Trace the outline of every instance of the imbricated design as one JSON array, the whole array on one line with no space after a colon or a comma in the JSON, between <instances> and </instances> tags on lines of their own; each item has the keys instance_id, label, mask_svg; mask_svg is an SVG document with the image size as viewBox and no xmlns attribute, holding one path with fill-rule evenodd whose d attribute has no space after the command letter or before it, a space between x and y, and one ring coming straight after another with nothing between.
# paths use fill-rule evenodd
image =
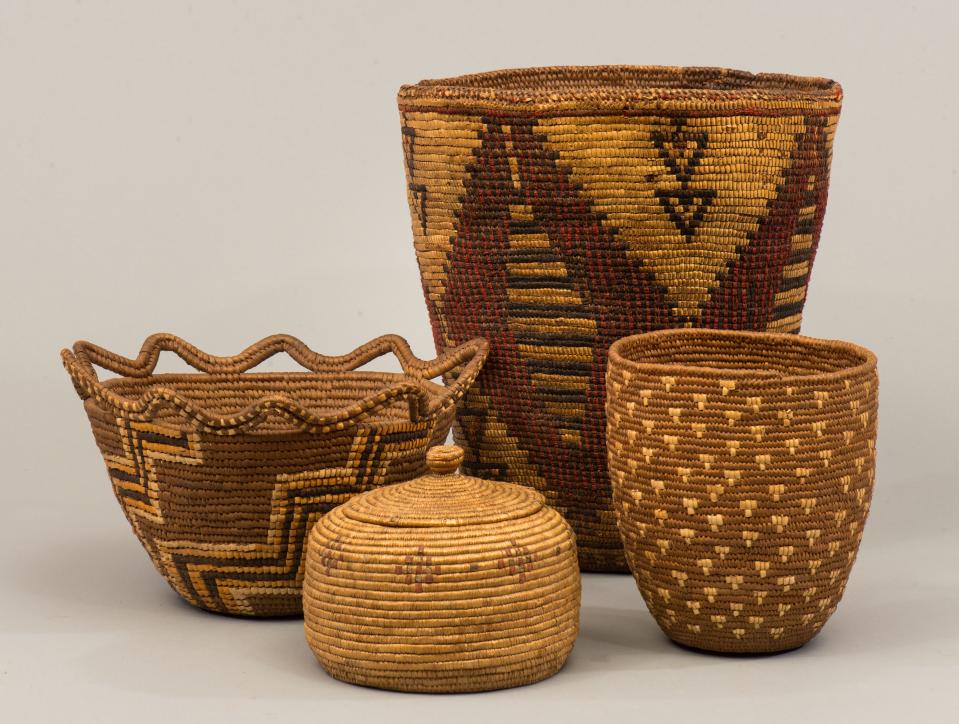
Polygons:
<instances>
[{"instance_id":1,"label":"imbricated design","mask_svg":"<svg viewBox=\"0 0 959 724\"><path fill-rule=\"evenodd\" d=\"M480 335L491 342L489 362L459 409L455 437L466 449L465 470L472 474L534 486L572 522L578 538L581 565L588 570L626 570L612 511L605 452L604 383L607 349L618 337L677 326L797 332L825 208L832 141L841 104L841 89L833 81L712 69L601 67L515 70L425 82L400 89L399 97L413 235L436 345L439 350Z\"/></svg>"},{"instance_id":2,"label":"imbricated design","mask_svg":"<svg viewBox=\"0 0 959 724\"><path fill-rule=\"evenodd\" d=\"M138 526L137 519L143 519L156 523L163 524L163 514L159 504L159 484L156 471L156 462L163 460L188 465L196 465L202 462L197 435L163 426L116 418L123 454L104 456L115 493L134 527Z\"/></svg>"},{"instance_id":3,"label":"imbricated design","mask_svg":"<svg viewBox=\"0 0 959 724\"><path fill-rule=\"evenodd\" d=\"M691 132L686 127L686 119L677 118L672 121L673 128L666 131L652 131L651 137L669 171L681 185L678 189L656 189L655 195L685 240L690 241L705 217L705 212L718 193L713 189L696 189L691 186L694 172L704 157L708 136L705 132Z\"/></svg>"},{"instance_id":4,"label":"imbricated design","mask_svg":"<svg viewBox=\"0 0 959 724\"><path fill-rule=\"evenodd\" d=\"M272 336L234 357L212 357L168 334L148 338L137 360L129 360L84 342L63 353L64 362L83 400L118 499L134 531L163 577L189 603L219 613L254 616L294 615L300 612L305 539L316 520L355 494L408 479L423 472L427 447L446 438L455 404L477 373L485 356L486 344L476 340L432 362L417 361L401 337L382 337L341 358L317 355L293 338ZM247 371L278 351L285 351L308 370L294 373L251 373ZM160 350L173 350L198 370L198 374L153 374ZM400 374L355 371L359 366L392 350L405 370ZM428 380L456 368L461 374L446 390ZM106 381L96 379L94 364L123 375ZM336 566L334 551L326 564Z\"/></svg>"},{"instance_id":5,"label":"imbricated design","mask_svg":"<svg viewBox=\"0 0 959 724\"><path fill-rule=\"evenodd\" d=\"M240 556L234 546L159 541L155 539L162 571L178 593L195 605L234 614L257 615L256 601L268 597L294 603L299 599L303 573L303 552L306 535L320 517L355 494L383 484L388 467L393 461L421 447L429 441L429 427L426 423L385 425L376 430L364 425L358 426L346 467L314 470L291 474L279 473L271 500L269 525L264 543L250 544Z\"/></svg>"},{"instance_id":6,"label":"imbricated design","mask_svg":"<svg viewBox=\"0 0 959 724\"><path fill-rule=\"evenodd\" d=\"M627 559L646 604L666 634L683 645L724 652L769 652L798 647L817 634L839 603L857 552L869 508L874 483L878 388L875 356L848 343L822 341L791 335L701 330L670 330L627 338L614 344L610 352L607 408L610 473L617 516Z\"/></svg>"}]
</instances>

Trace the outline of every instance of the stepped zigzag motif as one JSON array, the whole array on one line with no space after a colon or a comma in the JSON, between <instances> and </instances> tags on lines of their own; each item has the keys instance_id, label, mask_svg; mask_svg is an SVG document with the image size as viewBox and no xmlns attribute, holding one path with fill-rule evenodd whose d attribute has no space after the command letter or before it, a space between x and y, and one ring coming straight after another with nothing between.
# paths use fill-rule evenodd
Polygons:
<instances>
[{"instance_id":1,"label":"stepped zigzag motif","mask_svg":"<svg viewBox=\"0 0 959 724\"><path fill-rule=\"evenodd\" d=\"M366 427L358 426L346 466L278 475L271 501L270 525L263 542L238 545L159 539L141 534L140 526L146 523L161 527L165 524L157 462L198 465L204 461L196 433L183 434L173 428L117 418L124 454L108 456L107 463L116 494L140 540L153 540L147 548L153 562L183 597L199 606L236 614L254 614L255 607L250 599L254 596L278 596L297 600L303 575L303 546L307 535L317 519L354 495L382 483L392 459L416 446L421 446L423 437L429 434L428 423L406 423L393 426L398 429L375 435ZM375 470L367 464L368 460L380 461ZM271 567L273 572L266 574L263 567Z\"/></svg>"}]
</instances>

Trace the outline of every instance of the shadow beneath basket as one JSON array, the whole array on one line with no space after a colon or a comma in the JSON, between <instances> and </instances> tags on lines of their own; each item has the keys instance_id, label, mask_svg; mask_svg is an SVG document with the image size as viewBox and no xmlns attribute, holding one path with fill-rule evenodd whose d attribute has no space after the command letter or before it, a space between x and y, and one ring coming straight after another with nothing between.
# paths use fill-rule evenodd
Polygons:
<instances>
[{"instance_id":1,"label":"shadow beneath basket","mask_svg":"<svg viewBox=\"0 0 959 724\"><path fill-rule=\"evenodd\" d=\"M889 586L887 568L868 570L864 565L853 589L847 592L836 614L829 620L821 633L803 646L780 652L752 654L727 654L686 647L672 642L659 628L645 606L631 579L611 575L584 574L580 635L568 666L578 673L683 669L745 663L751 660L786 661L813 655L843 656L853 658L921 647L926 643L944 639L945 632L954 631L952 637L959 639L959 630L951 625L954 609L959 606L959 589L919 576L907 586Z\"/></svg>"},{"instance_id":2,"label":"shadow beneath basket","mask_svg":"<svg viewBox=\"0 0 959 724\"><path fill-rule=\"evenodd\" d=\"M125 691L203 698L236 696L239 687L245 697L339 700L355 697L356 688L332 679L319 666L305 642L301 619L248 619L212 614L195 608L180 599L153 568L141 547L132 538L89 531L66 540L48 538L40 545L21 549L8 559L6 574L19 611L0 622L0 631L70 636L82 646L82 653L70 657L77 676ZM940 552L922 567L907 566L919 556L913 549L893 552L881 559L862 561L838 610L820 635L800 649L771 655L725 655L686 649L672 643L657 627L629 576L584 574L580 637L565 668L555 677L536 686L559 690L576 680L593 681L617 673L709 669L757 658L770 665L812 655L838 657L854 665L859 659L896 652L918 653L931 642L943 644L959 636L952 619L959 604L959 587L931 574L951 563L954 553ZM363 697L398 696L405 700L416 695L399 695L368 689Z\"/></svg>"},{"instance_id":3,"label":"shadow beneath basket","mask_svg":"<svg viewBox=\"0 0 959 724\"><path fill-rule=\"evenodd\" d=\"M678 656L678 650L660 630L651 617L644 611L606 606L591 606L583 606L581 613L580 633L567 667L580 672L640 671L651 668L685 668L691 664L687 657Z\"/></svg>"},{"instance_id":4,"label":"shadow beneath basket","mask_svg":"<svg viewBox=\"0 0 959 724\"><path fill-rule=\"evenodd\" d=\"M68 630L72 633L103 630L105 621L121 625L124 619L135 617L158 606L192 609L168 585L155 569L144 550L132 536L106 537L78 536L68 541L46 539L43 545L24 547L6 568L7 580L22 601L24 616L18 620L0 620L0 631L13 624L17 631L55 632Z\"/></svg>"},{"instance_id":5,"label":"shadow beneath basket","mask_svg":"<svg viewBox=\"0 0 959 724\"><path fill-rule=\"evenodd\" d=\"M670 640L671 644L680 650L695 654L721 659L745 660L764 659L782 657L806 648L815 648L814 643L815 639L802 645L778 651L764 652L727 652L713 651L686 645L681 643Z\"/></svg>"},{"instance_id":6,"label":"shadow beneath basket","mask_svg":"<svg viewBox=\"0 0 959 724\"><path fill-rule=\"evenodd\" d=\"M133 537L123 536L123 540L99 538L78 539L66 545L56 545L32 550L30 560L22 556L7 568L16 590L22 594L31 611L57 610L61 613L70 612L71 631L78 632L77 622L93 622L108 614L113 621L163 608L209 617L242 620L258 620L250 617L210 611L194 606L179 596L153 566L144 550ZM267 616L267 620L302 620L302 615ZM19 621L17 631L23 631L23 622ZM4 630L4 620L0 619L0 631ZM57 617L53 616L54 630Z\"/></svg>"},{"instance_id":7,"label":"shadow beneath basket","mask_svg":"<svg viewBox=\"0 0 959 724\"><path fill-rule=\"evenodd\" d=\"M618 671L638 671L653 669L685 668L695 664L695 660L681 654L662 633L648 612L631 576L627 574L606 574L588 573L582 575L583 589L579 637L565 669L578 675L602 675Z\"/></svg>"}]
</instances>

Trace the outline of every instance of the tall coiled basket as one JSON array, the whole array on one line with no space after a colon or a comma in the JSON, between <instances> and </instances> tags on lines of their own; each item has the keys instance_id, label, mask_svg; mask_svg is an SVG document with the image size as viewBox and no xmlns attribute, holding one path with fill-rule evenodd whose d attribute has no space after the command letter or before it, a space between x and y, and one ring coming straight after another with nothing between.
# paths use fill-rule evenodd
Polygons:
<instances>
[{"instance_id":1,"label":"tall coiled basket","mask_svg":"<svg viewBox=\"0 0 959 724\"><path fill-rule=\"evenodd\" d=\"M627 570L611 506L605 447L604 380L609 344L625 335L674 327L700 327L797 332L826 204L832 142L843 97L839 85L829 80L706 68L602 67L509 70L419 83L401 88L398 97L415 247L437 348L444 349L479 335L490 340L491 352L484 370L459 407L455 436L466 451L465 471L471 475L526 484L542 491L574 526L584 570Z\"/></svg>"}]
</instances>

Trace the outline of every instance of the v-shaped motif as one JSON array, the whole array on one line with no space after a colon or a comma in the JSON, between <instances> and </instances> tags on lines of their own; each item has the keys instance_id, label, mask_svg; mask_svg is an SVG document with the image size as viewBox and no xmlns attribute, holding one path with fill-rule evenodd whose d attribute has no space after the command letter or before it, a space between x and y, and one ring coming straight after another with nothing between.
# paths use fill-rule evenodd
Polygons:
<instances>
[{"instance_id":1,"label":"v-shaped motif","mask_svg":"<svg viewBox=\"0 0 959 724\"><path fill-rule=\"evenodd\" d=\"M708 133L688 130L685 125L685 119L677 118L672 120L672 128L666 131L656 131L651 134L652 141L670 172L680 184L680 189L656 189L655 195L677 229L687 242L691 241L704 219L707 210L718 193L714 189L692 188L690 184L703 157L708 143Z\"/></svg>"},{"instance_id":2,"label":"v-shaped motif","mask_svg":"<svg viewBox=\"0 0 959 724\"><path fill-rule=\"evenodd\" d=\"M542 490L575 528L585 570L621 569L625 563L610 504L605 441L605 376L609 344L624 335L678 326L764 329L773 320L798 326L797 299L806 281L825 198L825 175L814 175L828 149L828 127L812 134L804 118L749 118L734 128L701 118L637 117L610 123L607 118L512 118L480 116L457 119L457 144L447 144L459 154L455 175L435 182L434 154L420 147L434 136L407 137L409 182L423 183L429 194L428 225L424 230L420 195L410 186L417 250L436 343L439 349L481 335L489 340L491 356L458 410L457 440L466 448L465 472L525 484ZM744 169L746 188L729 182L731 169ZM583 138L597 137L605 153L591 152ZM789 154L782 153L782 137L789 132ZM752 172L753 155L761 158L761 172Z\"/></svg>"}]
</instances>

